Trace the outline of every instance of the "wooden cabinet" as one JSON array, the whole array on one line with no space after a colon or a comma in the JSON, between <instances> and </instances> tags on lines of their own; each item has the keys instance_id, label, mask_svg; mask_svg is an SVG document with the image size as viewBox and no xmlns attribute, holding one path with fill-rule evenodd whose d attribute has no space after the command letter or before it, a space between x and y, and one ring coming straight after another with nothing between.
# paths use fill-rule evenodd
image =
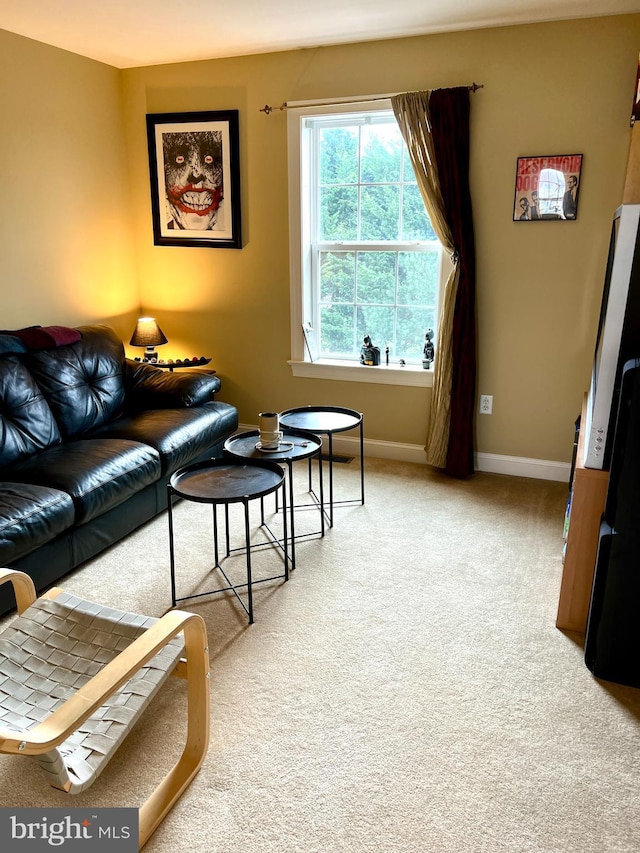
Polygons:
<instances>
[{"instance_id":1,"label":"wooden cabinet","mask_svg":"<svg viewBox=\"0 0 640 853\"><path fill-rule=\"evenodd\" d=\"M581 461L584 455L585 432L581 430L573 476L569 521L559 602L556 623L559 629L584 633L586 628L596 557L601 516L604 509L609 472L600 470L584 468ZM586 423L585 413L586 394L580 423Z\"/></svg>"}]
</instances>

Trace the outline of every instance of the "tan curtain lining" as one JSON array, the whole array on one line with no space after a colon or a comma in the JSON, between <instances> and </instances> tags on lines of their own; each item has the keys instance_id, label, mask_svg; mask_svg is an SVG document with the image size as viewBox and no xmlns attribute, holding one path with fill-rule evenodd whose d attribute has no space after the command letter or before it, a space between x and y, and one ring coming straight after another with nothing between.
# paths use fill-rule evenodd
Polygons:
<instances>
[{"instance_id":1,"label":"tan curtain lining","mask_svg":"<svg viewBox=\"0 0 640 853\"><path fill-rule=\"evenodd\" d=\"M430 91L403 93L391 98L392 107L408 150L420 190L433 227L439 240L451 257L453 269L446 283L437 334L431 407L425 449L428 463L440 468L446 467L450 422L450 406L452 382L452 333L459 272L459 267L451 233L445 218L430 129L429 99Z\"/></svg>"}]
</instances>

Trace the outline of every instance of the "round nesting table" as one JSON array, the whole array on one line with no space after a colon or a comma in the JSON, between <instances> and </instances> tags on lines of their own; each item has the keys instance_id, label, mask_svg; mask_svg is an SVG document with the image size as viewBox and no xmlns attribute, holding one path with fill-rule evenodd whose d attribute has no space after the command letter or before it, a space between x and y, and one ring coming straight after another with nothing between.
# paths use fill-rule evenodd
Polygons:
<instances>
[{"instance_id":1,"label":"round nesting table","mask_svg":"<svg viewBox=\"0 0 640 853\"><path fill-rule=\"evenodd\" d=\"M286 464L288 471L290 519L291 545L291 563L293 569L296 565L295 544L296 540L295 525L295 511L293 476L293 463L299 461L308 459L310 465L312 458L317 457L318 461L320 492L319 500L321 524L320 535L324 536L324 515L321 450L323 442L314 433L303 430L282 428L283 436L279 446L276 450L262 450L257 447L259 440L259 429L233 435L224 442L224 453L229 457L241 460L264 460L267 456L270 461ZM282 513L286 516L285 506Z\"/></svg>"},{"instance_id":2,"label":"round nesting table","mask_svg":"<svg viewBox=\"0 0 640 853\"><path fill-rule=\"evenodd\" d=\"M329 484L329 526L333 527L333 512L335 503L352 504L358 500L346 500L334 501L333 478L333 434L359 428L360 464L360 503L364 504L365 500L364 479L364 451L363 414L353 409L329 406L306 406L286 410L280 413L280 423L282 428L292 428L306 430L321 436L326 434L328 442Z\"/></svg>"},{"instance_id":3,"label":"round nesting table","mask_svg":"<svg viewBox=\"0 0 640 853\"><path fill-rule=\"evenodd\" d=\"M289 577L289 555L287 543L285 472L276 462L268 460L249 460L242 462L233 459L205 461L186 466L174 473L168 484L168 512L172 606L179 602L227 591L232 591L249 617L249 624L254 622L252 586L256 583ZM215 568L219 569L229 586L178 598L176 594L174 533L172 502L174 495L191 502L211 504L213 508L213 523ZM252 577L249 505L252 500L263 497L282 490L284 514L284 540L282 546L284 557L284 574L254 581ZM230 556L229 515L229 504L242 503L244 507L246 570L246 584L233 584L222 567L219 556L217 506L224 505L225 512L226 556ZM245 586L247 591L247 605L237 591ZM264 516L261 512L261 526L264 526Z\"/></svg>"}]
</instances>

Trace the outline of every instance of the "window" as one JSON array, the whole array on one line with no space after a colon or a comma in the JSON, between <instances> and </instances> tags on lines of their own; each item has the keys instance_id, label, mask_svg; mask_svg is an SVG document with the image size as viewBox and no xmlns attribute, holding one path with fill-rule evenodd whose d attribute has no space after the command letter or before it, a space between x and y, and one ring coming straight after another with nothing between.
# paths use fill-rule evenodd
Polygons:
<instances>
[{"instance_id":1,"label":"window","mask_svg":"<svg viewBox=\"0 0 640 853\"><path fill-rule=\"evenodd\" d=\"M389 363L398 365L401 359L421 369L426 330L436 330L443 261L441 246L429 221L402 136L388 101L382 103L289 109L291 261L292 279L292 360L312 357L314 361L358 364L364 336L369 335L381 352L381 364L385 364L385 349L389 347ZM311 324L316 352L301 351L302 324Z\"/></svg>"},{"instance_id":2,"label":"window","mask_svg":"<svg viewBox=\"0 0 640 853\"><path fill-rule=\"evenodd\" d=\"M565 191L565 177L562 171L554 169L546 168L541 170L539 182L539 197L540 215L554 215L559 217L563 217L563 199Z\"/></svg>"}]
</instances>

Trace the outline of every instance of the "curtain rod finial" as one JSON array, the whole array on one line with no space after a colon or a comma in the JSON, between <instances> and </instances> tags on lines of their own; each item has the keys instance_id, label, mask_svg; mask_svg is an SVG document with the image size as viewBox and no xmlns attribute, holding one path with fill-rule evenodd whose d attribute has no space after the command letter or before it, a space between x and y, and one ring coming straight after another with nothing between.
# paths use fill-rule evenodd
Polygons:
<instances>
[{"instance_id":1,"label":"curtain rod finial","mask_svg":"<svg viewBox=\"0 0 640 853\"><path fill-rule=\"evenodd\" d=\"M258 111L266 113L268 115L275 110L279 111L283 111L286 107L286 102L279 107L273 107L267 104L262 108Z\"/></svg>"},{"instance_id":2,"label":"curtain rod finial","mask_svg":"<svg viewBox=\"0 0 640 853\"><path fill-rule=\"evenodd\" d=\"M469 88L472 93L474 93L479 89L484 88L484 84L476 84L474 81L471 86Z\"/></svg>"}]
</instances>

